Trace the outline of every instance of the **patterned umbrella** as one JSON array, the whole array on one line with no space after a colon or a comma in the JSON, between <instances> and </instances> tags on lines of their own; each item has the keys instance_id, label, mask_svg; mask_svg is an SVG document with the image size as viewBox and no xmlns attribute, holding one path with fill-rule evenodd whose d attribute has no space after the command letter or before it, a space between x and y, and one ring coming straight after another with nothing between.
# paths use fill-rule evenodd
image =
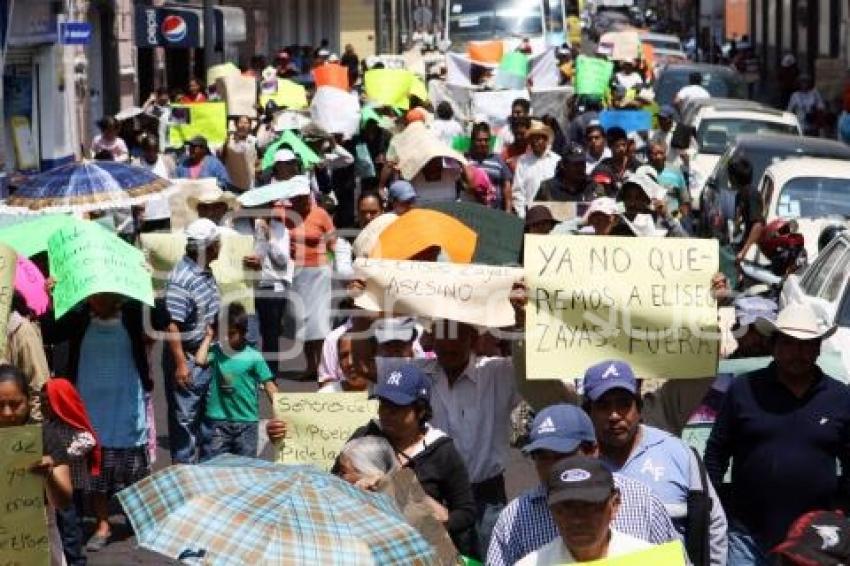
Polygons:
<instances>
[{"instance_id":1,"label":"patterned umbrella","mask_svg":"<svg viewBox=\"0 0 850 566\"><path fill-rule=\"evenodd\" d=\"M133 526L141 546L190 564L233 565L257 564L328 565L428 565L437 563L434 551L415 529L407 523L388 497L363 491L317 469L305 466L285 466L243 457L224 455L199 465L174 465L120 492L118 497Z\"/></svg>"},{"instance_id":2,"label":"patterned umbrella","mask_svg":"<svg viewBox=\"0 0 850 566\"><path fill-rule=\"evenodd\" d=\"M86 160L57 167L34 177L29 180L7 199L4 206L0 207L0 212L15 214L42 214L50 212L85 212L95 210L111 210L144 203L154 197L167 192L171 186L170 182L141 167L110 161L90 161Z\"/></svg>"}]
</instances>

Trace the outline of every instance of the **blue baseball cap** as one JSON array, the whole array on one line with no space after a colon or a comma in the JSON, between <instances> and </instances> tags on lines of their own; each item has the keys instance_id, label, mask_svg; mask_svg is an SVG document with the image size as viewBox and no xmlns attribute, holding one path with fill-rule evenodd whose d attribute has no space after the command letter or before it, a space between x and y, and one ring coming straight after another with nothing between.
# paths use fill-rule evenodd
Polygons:
<instances>
[{"instance_id":1,"label":"blue baseball cap","mask_svg":"<svg viewBox=\"0 0 850 566\"><path fill-rule=\"evenodd\" d=\"M409 202L415 200L417 196L416 192L411 183L405 180L398 180L389 185L389 196L391 201Z\"/></svg>"},{"instance_id":2,"label":"blue baseball cap","mask_svg":"<svg viewBox=\"0 0 850 566\"><path fill-rule=\"evenodd\" d=\"M389 401L395 405L404 406L410 405L419 400L429 400L430 394L430 384L424 372L414 365L406 364L389 372L385 375L379 376L377 384L371 397Z\"/></svg>"},{"instance_id":3,"label":"blue baseball cap","mask_svg":"<svg viewBox=\"0 0 850 566\"><path fill-rule=\"evenodd\" d=\"M660 109L658 113L659 117L669 118L673 118L675 116L676 112L673 106L669 105L663 105Z\"/></svg>"},{"instance_id":4,"label":"blue baseball cap","mask_svg":"<svg viewBox=\"0 0 850 566\"><path fill-rule=\"evenodd\" d=\"M584 380L584 395L592 401L596 401L607 392L614 389L624 389L637 396L638 387L636 378L630 366L625 362L613 360L606 360L588 368L585 373Z\"/></svg>"},{"instance_id":5,"label":"blue baseball cap","mask_svg":"<svg viewBox=\"0 0 850 566\"><path fill-rule=\"evenodd\" d=\"M522 449L525 454L530 454L537 450L548 450L559 453L568 454L576 451L583 442L597 443L593 425L588 415L578 406L567 404L558 404L547 407L537 414L532 424L528 443Z\"/></svg>"}]
</instances>

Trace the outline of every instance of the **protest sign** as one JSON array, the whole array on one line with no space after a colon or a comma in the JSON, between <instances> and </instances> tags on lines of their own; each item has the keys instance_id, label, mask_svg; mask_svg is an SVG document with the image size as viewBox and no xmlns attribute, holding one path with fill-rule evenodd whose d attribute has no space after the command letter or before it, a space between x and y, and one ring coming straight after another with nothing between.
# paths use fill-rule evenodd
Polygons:
<instances>
[{"instance_id":1,"label":"protest sign","mask_svg":"<svg viewBox=\"0 0 850 566\"><path fill-rule=\"evenodd\" d=\"M360 105L358 95L332 86L318 87L311 104L310 111L314 123L329 133L334 134L342 134L345 139L350 139L358 132L360 124Z\"/></svg>"},{"instance_id":2,"label":"protest sign","mask_svg":"<svg viewBox=\"0 0 850 566\"><path fill-rule=\"evenodd\" d=\"M500 63L496 76L497 85L501 88L519 89L525 86L529 68L529 59L524 53L517 51L512 51L504 55Z\"/></svg>"},{"instance_id":3,"label":"protest sign","mask_svg":"<svg viewBox=\"0 0 850 566\"><path fill-rule=\"evenodd\" d=\"M222 64L214 65L207 70L206 84L209 85L215 84L220 78L231 76L240 76L240 69L232 63L228 62Z\"/></svg>"},{"instance_id":4,"label":"protest sign","mask_svg":"<svg viewBox=\"0 0 850 566\"><path fill-rule=\"evenodd\" d=\"M408 101L413 75L410 71L403 69L373 69L366 72L364 80L366 97L370 101L382 106L390 106L400 108L407 108Z\"/></svg>"},{"instance_id":5,"label":"protest sign","mask_svg":"<svg viewBox=\"0 0 850 566\"><path fill-rule=\"evenodd\" d=\"M504 43L499 40L491 40L489 41L471 41L467 43L467 56L473 61L495 64L499 64L502 60L504 49Z\"/></svg>"},{"instance_id":6,"label":"protest sign","mask_svg":"<svg viewBox=\"0 0 850 566\"><path fill-rule=\"evenodd\" d=\"M199 135L205 137L209 144L219 146L225 143L227 136L227 105L223 102L208 102L188 105L172 105L172 116L179 115L185 116L185 120L178 122L172 120L169 125L169 142L171 147L181 147L192 138Z\"/></svg>"},{"instance_id":7,"label":"protest sign","mask_svg":"<svg viewBox=\"0 0 850 566\"><path fill-rule=\"evenodd\" d=\"M509 116L511 116L511 109L513 101L521 98L528 100L530 95L527 90L523 89L515 90L490 91L476 92L472 93L472 114L475 121L483 121L489 123L496 131L506 125Z\"/></svg>"},{"instance_id":8,"label":"protest sign","mask_svg":"<svg viewBox=\"0 0 850 566\"><path fill-rule=\"evenodd\" d=\"M368 400L368 396L364 393L277 393L274 399L274 417L285 422L287 426L286 438L277 447L276 462L286 464L310 464L324 470L330 470L342 447L355 431L366 424L377 415L377 402Z\"/></svg>"},{"instance_id":9,"label":"protest sign","mask_svg":"<svg viewBox=\"0 0 850 566\"><path fill-rule=\"evenodd\" d=\"M639 378L694 378L715 375L718 356L717 307L711 293L711 278L718 270L718 246L716 241L691 239L564 236L529 236L525 238L525 274L529 296L526 324L528 372L531 379L564 379L581 377L589 366L607 359L628 361Z\"/></svg>"},{"instance_id":10,"label":"protest sign","mask_svg":"<svg viewBox=\"0 0 850 566\"><path fill-rule=\"evenodd\" d=\"M18 255L16 262L16 266L14 280L14 289L22 295L28 307L32 309L36 315L41 316L46 312L49 304L49 298L45 289L45 278L37 266L29 259ZM5 247L0 245L0 255ZM5 257L1 256L5 261Z\"/></svg>"},{"instance_id":11,"label":"protest sign","mask_svg":"<svg viewBox=\"0 0 850 566\"><path fill-rule=\"evenodd\" d=\"M252 118L256 118L256 105L257 99L256 80L252 77L247 77L236 74L231 74L217 79L215 83L217 92L226 103L227 107L227 114L230 116L248 116Z\"/></svg>"},{"instance_id":12,"label":"protest sign","mask_svg":"<svg viewBox=\"0 0 850 566\"><path fill-rule=\"evenodd\" d=\"M3 511L0 515L0 565L47 566L50 562L46 511L44 501L44 478L29 471L30 466L40 462L43 454L42 439L42 430L40 426L31 425L0 428L0 507Z\"/></svg>"},{"instance_id":13,"label":"protest sign","mask_svg":"<svg viewBox=\"0 0 850 566\"><path fill-rule=\"evenodd\" d=\"M232 139L226 144L226 150L222 156L222 160L228 173L232 185L237 189L243 191L250 190L253 186L255 174L255 166L258 156L256 144L240 142Z\"/></svg>"},{"instance_id":14,"label":"protest sign","mask_svg":"<svg viewBox=\"0 0 850 566\"><path fill-rule=\"evenodd\" d=\"M278 79L277 93L260 95L260 104L264 109L269 101L274 101L279 107L294 110L299 110L306 109L308 105L306 90L303 86L288 79Z\"/></svg>"},{"instance_id":15,"label":"protest sign","mask_svg":"<svg viewBox=\"0 0 850 566\"><path fill-rule=\"evenodd\" d=\"M603 128L607 130L613 127L620 127L628 133L639 131L649 131L652 127L652 113L642 110L605 110L600 113L599 120Z\"/></svg>"},{"instance_id":16,"label":"protest sign","mask_svg":"<svg viewBox=\"0 0 850 566\"><path fill-rule=\"evenodd\" d=\"M355 274L366 282L366 291L354 301L357 306L367 310L419 316L435 319L449 319L470 324L494 328L509 326L514 324L515 317L509 298L512 287L522 276L522 270L517 268L481 265L358 258L355 262Z\"/></svg>"},{"instance_id":17,"label":"protest sign","mask_svg":"<svg viewBox=\"0 0 850 566\"><path fill-rule=\"evenodd\" d=\"M6 245L0 243L0 336L5 337L15 288L16 266L17 255L13 249ZM5 356L7 340L0 340L0 357Z\"/></svg>"},{"instance_id":18,"label":"protest sign","mask_svg":"<svg viewBox=\"0 0 850 566\"><path fill-rule=\"evenodd\" d=\"M440 211L460 221L477 234L477 242L474 254L474 262L488 265L518 265L524 227L523 221L516 216L507 214L500 211L484 207L476 203L458 202L426 203L423 208Z\"/></svg>"},{"instance_id":19,"label":"protest sign","mask_svg":"<svg viewBox=\"0 0 850 566\"><path fill-rule=\"evenodd\" d=\"M529 207L536 206L543 206L548 208L554 218L559 222L569 221L578 218L582 218L590 206L590 203L567 202L553 201L533 201Z\"/></svg>"},{"instance_id":20,"label":"protest sign","mask_svg":"<svg viewBox=\"0 0 850 566\"><path fill-rule=\"evenodd\" d=\"M604 59L591 57L583 55L579 55L576 61L575 90L577 95L597 95L601 96L608 90L613 73L614 66L612 62Z\"/></svg>"},{"instance_id":21,"label":"protest sign","mask_svg":"<svg viewBox=\"0 0 850 566\"><path fill-rule=\"evenodd\" d=\"M445 144L438 138L421 122L414 122L406 127L402 132L393 136L388 153L391 157L390 159L397 162L399 171L405 179L413 179L422 168L432 159L438 157L451 158L464 165L468 164L465 157Z\"/></svg>"},{"instance_id":22,"label":"protest sign","mask_svg":"<svg viewBox=\"0 0 850 566\"><path fill-rule=\"evenodd\" d=\"M285 130L277 141L271 144L266 150L263 156L262 167L264 170L270 168L274 163L274 156L278 149L283 146L288 146L298 157L304 169L308 169L322 161L320 157L295 134L290 130Z\"/></svg>"},{"instance_id":23,"label":"protest sign","mask_svg":"<svg viewBox=\"0 0 850 566\"><path fill-rule=\"evenodd\" d=\"M19 223L11 224L0 229L0 242L12 247L18 254L28 257L47 250L47 241L50 235L59 228L80 221L71 215L59 214L40 216L20 216L24 221Z\"/></svg>"},{"instance_id":24,"label":"protest sign","mask_svg":"<svg viewBox=\"0 0 850 566\"><path fill-rule=\"evenodd\" d=\"M339 64L331 63L327 63L317 67L312 70L315 86L319 88L326 86L334 87L348 92L349 86L348 68Z\"/></svg>"},{"instance_id":25,"label":"protest sign","mask_svg":"<svg viewBox=\"0 0 850 566\"><path fill-rule=\"evenodd\" d=\"M188 206L188 199L192 196L196 196L205 191L214 190L217 186L217 182L215 178L205 178L201 179L174 179L172 182L174 189L169 198L169 205L171 213L171 227L172 231L181 231L193 221L198 218L196 210Z\"/></svg>"},{"instance_id":26,"label":"protest sign","mask_svg":"<svg viewBox=\"0 0 850 566\"><path fill-rule=\"evenodd\" d=\"M625 555L581 563L587 566L644 566L648 565L657 566L685 566L685 550L680 541L673 541L663 544L653 546L644 550L631 553Z\"/></svg>"},{"instance_id":27,"label":"protest sign","mask_svg":"<svg viewBox=\"0 0 850 566\"><path fill-rule=\"evenodd\" d=\"M219 258L211 263L210 267L225 302L241 302L249 314L255 313L252 287L250 272L246 272L243 265L243 257L254 254L254 239L250 235L226 234L222 237ZM185 253L186 237L182 234L152 233L140 234L140 242L148 261L154 270L154 287L159 290L164 288L169 274Z\"/></svg>"},{"instance_id":28,"label":"protest sign","mask_svg":"<svg viewBox=\"0 0 850 566\"><path fill-rule=\"evenodd\" d=\"M409 92L410 96L415 96L424 102L427 102L429 99L429 94L428 89L424 82L419 77L414 75L411 80L410 90Z\"/></svg>"},{"instance_id":29,"label":"protest sign","mask_svg":"<svg viewBox=\"0 0 850 566\"><path fill-rule=\"evenodd\" d=\"M52 292L56 320L82 300L96 293L116 293L153 306L153 291L151 276L145 268L145 261L143 253L95 223L81 223L58 230L48 240L48 254L51 276L57 281Z\"/></svg>"}]
</instances>

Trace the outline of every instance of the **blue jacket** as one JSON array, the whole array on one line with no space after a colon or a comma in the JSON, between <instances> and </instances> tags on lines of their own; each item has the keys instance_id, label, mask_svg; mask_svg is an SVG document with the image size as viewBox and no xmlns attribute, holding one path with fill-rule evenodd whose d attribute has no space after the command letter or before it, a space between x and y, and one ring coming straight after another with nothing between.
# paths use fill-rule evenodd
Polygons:
<instances>
[{"instance_id":1,"label":"blue jacket","mask_svg":"<svg viewBox=\"0 0 850 566\"><path fill-rule=\"evenodd\" d=\"M229 176L225 167L221 161L216 157L212 155L208 155L202 160L199 178L216 178L218 186L222 189L228 189L231 183ZM182 178L187 179L191 178L190 173L190 159L187 157L180 161L176 168L175 173L176 178Z\"/></svg>"}]
</instances>

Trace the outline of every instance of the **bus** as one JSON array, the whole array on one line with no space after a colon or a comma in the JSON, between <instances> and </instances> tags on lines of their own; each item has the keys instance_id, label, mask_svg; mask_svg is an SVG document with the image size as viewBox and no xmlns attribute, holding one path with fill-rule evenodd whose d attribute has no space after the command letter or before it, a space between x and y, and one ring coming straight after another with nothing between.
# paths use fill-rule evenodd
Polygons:
<instances>
[{"instance_id":1,"label":"bus","mask_svg":"<svg viewBox=\"0 0 850 566\"><path fill-rule=\"evenodd\" d=\"M577 15L579 11L577 0L449 0L446 4L446 39L451 42L451 49L457 51L465 51L467 42L474 41L504 40L508 49L514 49L525 39L529 39L534 53L542 52L547 46L559 46L567 41L567 33L565 27L566 17L571 14Z\"/></svg>"}]
</instances>

